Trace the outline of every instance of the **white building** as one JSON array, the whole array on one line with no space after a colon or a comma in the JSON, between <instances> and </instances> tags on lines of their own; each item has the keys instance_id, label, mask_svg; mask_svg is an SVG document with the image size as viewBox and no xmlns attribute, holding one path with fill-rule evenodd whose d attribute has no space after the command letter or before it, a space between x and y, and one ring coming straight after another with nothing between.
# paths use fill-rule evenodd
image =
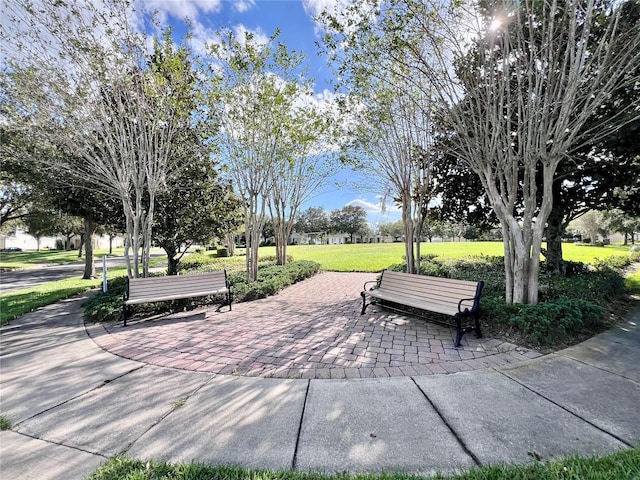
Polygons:
<instances>
[{"instance_id":1,"label":"white building","mask_svg":"<svg viewBox=\"0 0 640 480\"><path fill-rule=\"evenodd\" d=\"M8 234L0 234L0 249L18 248L24 251L30 250L35 251L38 247L38 243L35 237L28 234L21 228L16 228L16 230ZM61 237L41 237L40 242L40 250L53 249L57 247L56 243L64 245L65 240ZM105 235L94 235L92 244L94 249L109 249L109 237ZM113 239L113 248L123 247L124 243L122 237L117 237ZM79 248L80 242L80 237L76 236L71 239L71 248L75 249Z\"/></svg>"}]
</instances>

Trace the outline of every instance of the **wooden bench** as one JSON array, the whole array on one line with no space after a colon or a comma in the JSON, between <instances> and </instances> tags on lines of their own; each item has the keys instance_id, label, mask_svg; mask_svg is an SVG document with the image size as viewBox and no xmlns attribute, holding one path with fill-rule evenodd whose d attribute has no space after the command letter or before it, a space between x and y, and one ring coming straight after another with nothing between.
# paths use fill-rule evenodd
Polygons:
<instances>
[{"instance_id":1,"label":"wooden bench","mask_svg":"<svg viewBox=\"0 0 640 480\"><path fill-rule=\"evenodd\" d=\"M456 337L455 346L459 347L463 335L468 332L475 331L477 337L482 337L478 318L480 305L480 297L484 285L482 281L477 282L402 273L384 270L378 287L367 290L367 285L375 282L366 282L361 295L363 300L362 315L372 302L366 303L367 297L374 299L412 307L418 309L452 316L456 324ZM462 320L466 317L474 317L475 326L462 327Z\"/></svg>"},{"instance_id":2,"label":"wooden bench","mask_svg":"<svg viewBox=\"0 0 640 480\"><path fill-rule=\"evenodd\" d=\"M127 326L128 306L137 304L158 302L179 299L215 295L225 295L226 302L219 306L218 311L223 305L228 305L230 312L232 299L230 287L225 271L190 275L180 275L144 278L134 278L128 279L123 302L123 326Z\"/></svg>"}]
</instances>

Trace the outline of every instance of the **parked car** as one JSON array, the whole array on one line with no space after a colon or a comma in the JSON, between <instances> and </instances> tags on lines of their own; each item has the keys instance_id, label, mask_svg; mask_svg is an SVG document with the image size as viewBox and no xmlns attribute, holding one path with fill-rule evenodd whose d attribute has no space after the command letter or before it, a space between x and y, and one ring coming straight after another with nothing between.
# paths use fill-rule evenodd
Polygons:
<instances>
[{"instance_id":1,"label":"parked car","mask_svg":"<svg viewBox=\"0 0 640 480\"><path fill-rule=\"evenodd\" d=\"M18 247L9 247L1 250L3 252L22 252L22 249Z\"/></svg>"}]
</instances>

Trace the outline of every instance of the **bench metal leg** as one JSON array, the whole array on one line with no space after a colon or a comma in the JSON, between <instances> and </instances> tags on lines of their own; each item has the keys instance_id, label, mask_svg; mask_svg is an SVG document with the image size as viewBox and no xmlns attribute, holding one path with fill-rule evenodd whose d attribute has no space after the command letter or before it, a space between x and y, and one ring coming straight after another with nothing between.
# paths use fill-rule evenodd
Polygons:
<instances>
[{"instance_id":1,"label":"bench metal leg","mask_svg":"<svg viewBox=\"0 0 640 480\"><path fill-rule=\"evenodd\" d=\"M363 304L362 308L361 315L364 315L365 314L366 306L367 308L368 304L366 304L366 296L363 291L362 293L361 291L361 296L363 300Z\"/></svg>"},{"instance_id":2,"label":"bench metal leg","mask_svg":"<svg viewBox=\"0 0 640 480\"><path fill-rule=\"evenodd\" d=\"M456 334L455 347L460 347L461 343L461 340L465 332L462 328L461 325L461 320L462 319L457 316L455 317L456 325Z\"/></svg>"},{"instance_id":3,"label":"bench metal leg","mask_svg":"<svg viewBox=\"0 0 640 480\"><path fill-rule=\"evenodd\" d=\"M216 308L216 312L220 312L222 307L224 306L228 306L229 307L229 311L232 311L232 297L230 293L229 292L226 296L226 303L222 303Z\"/></svg>"},{"instance_id":4,"label":"bench metal leg","mask_svg":"<svg viewBox=\"0 0 640 480\"><path fill-rule=\"evenodd\" d=\"M127 306L125 303L123 306L123 327L126 327L127 325L128 311Z\"/></svg>"},{"instance_id":5,"label":"bench metal leg","mask_svg":"<svg viewBox=\"0 0 640 480\"><path fill-rule=\"evenodd\" d=\"M479 317L478 313L476 313L475 316L475 327L476 337L478 338L482 338L482 334L480 326Z\"/></svg>"}]
</instances>

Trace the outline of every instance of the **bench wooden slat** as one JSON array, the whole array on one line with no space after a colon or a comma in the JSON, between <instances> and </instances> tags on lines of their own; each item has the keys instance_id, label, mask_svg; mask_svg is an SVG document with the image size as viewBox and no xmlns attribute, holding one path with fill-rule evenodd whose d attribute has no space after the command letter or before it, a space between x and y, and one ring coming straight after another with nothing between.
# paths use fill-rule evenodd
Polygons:
<instances>
[{"instance_id":1,"label":"bench wooden slat","mask_svg":"<svg viewBox=\"0 0 640 480\"><path fill-rule=\"evenodd\" d=\"M430 289L424 288L415 288L409 285L408 285L403 288L390 289L388 285L379 288L378 290L400 295L410 295L422 298L429 298L440 299L443 301L449 301L456 304L463 298L474 298L475 296L477 287L472 291L454 291L450 289L434 288Z\"/></svg>"},{"instance_id":2,"label":"bench wooden slat","mask_svg":"<svg viewBox=\"0 0 640 480\"><path fill-rule=\"evenodd\" d=\"M423 310L453 316L457 328L456 346L460 345L461 338L464 333L461 326L461 318L469 316L475 316L475 328L477 335L481 335L478 319L480 297L484 282L479 282L409 274L385 270L382 274L379 287L361 292L363 300L362 314L364 314L367 306L366 297L369 297Z\"/></svg>"},{"instance_id":3,"label":"bench wooden slat","mask_svg":"<svg viewBox=\"0 0 640 480\"><path fill-rule=\"evenodd\" d=\"M202 291L214 291L227 290L226 286L206 284L205 283L184 285L175 283L177 284L172 285L154 286L150 287L146 286L143 289L138 286L130 289L128 300L131 300L137 298L156 297L161 297L173 294L187 294L191 292L195 293Z\"/></svg>"},{"instance_id":4,"label":"bench wooden slat","mask_svg":"<svg viewBox=\"0 0 640 480\"><path fill-rule=\"evenodd\" d=\"M476 287L478 282L465 280L461 280L442 277L437 277L422 275L416 275L386 270L384 272L385 277L385 282L395 279L402 282L408 282L414 284L418 284L422 283L429 284L440 284L445 285L447 284L459 287L467 286L472 287ZM416 277L415 280L406 278L408 277Z\"/></svg>"},{"instance_id":5,"label":"bench wooden slat","mask_svg":"<svg viewBox=\"0 0 640 480\"><path fill-rule=\"evenodd\" d=\"M129 279L123 302L123 325L126 326L127 314L127 306L131 305L205 296L225 295L227 304L231 310L231 294L227 280L226 271L191 275L156 277L140 278Z\"/></svg>"},{"instance_id":6,"label":"bench wooden slat","mask_svg":"<svg viewBox=\"0 0 640 480\"><path fill-rule=\"evenodd\" d=\"M227 293L227 289L219 289L217 290L195 290L187 292L174 293L168 292L160 293L156 295L141 296L137 296L133 298L130 297L126 302L127 305L158 302L179 299L204 296L222 295Z\"/></svg>"},{"instance_id":7,"label":"bench wooden slat","mask_svg":"<svg viewBox=\"0 0 640 480\"><path fill-rule=\"evenodd\" d=\"M458 313L457 304L454 305L449 302L443 302L420 300L415 297L404 295L393 294L393 295L378 290L377 292L369 294L369 296L388 301L420 309L433 311L439 313L450 315L454 315Z\"/></svg>"},{"instance_id":8,"label":"bench wooden slat","mask_svg":"<svg viewBox=\"0 0 640 480\"><path fill-rule=\"evenodd\" d=\"M455 292L448 290L445 291L439 290L426 291L409 288L394 290L390 290L386 287L377 289L377 291L387 293L388 295L411 296L427 300L437 301L443 303L451 303L457 310L457 306L460 300L466 298L475 298L476 291L470 292Z\"/></svg>"}]
</instances>

